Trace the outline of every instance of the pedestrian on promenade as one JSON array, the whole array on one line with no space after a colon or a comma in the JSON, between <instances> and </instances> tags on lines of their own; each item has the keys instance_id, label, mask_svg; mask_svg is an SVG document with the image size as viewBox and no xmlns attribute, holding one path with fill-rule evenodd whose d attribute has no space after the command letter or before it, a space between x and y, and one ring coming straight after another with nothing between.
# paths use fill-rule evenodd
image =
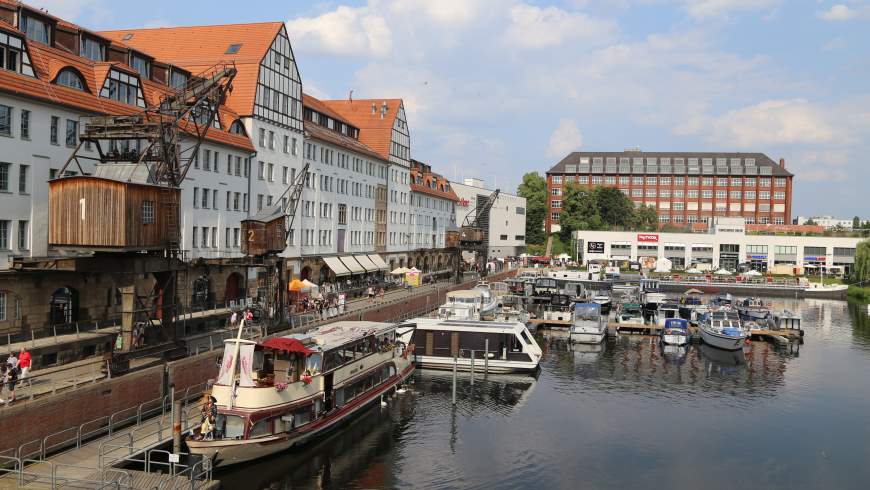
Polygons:
<instances>
[{"instance_id":1,"label":"pedestrian on promenade","mask_svg":"<svg viewBox=\"0 0 870 490\"><path fill-rule=\"evenodd\" d=\"M379 295L380 303L384 303L385 290L383 286L381 288L380 286Z\"/></svg>"},{"instance_id":2,"label":"pedestrian on promenade","mask_svg":"<svg viewBox=\"0 0 870 490\"><path fill-rule=\"evenodd\" d=\"M5 399L2 397L5 389L8 377L8 373L7 364L3 363L0 366L0 404L5 403Z\"/></svg>"},{"instance_id":3,"label":"pedestrian on promenade","mask_svg":"<svg viewBox=\"0 0 870 490\"><path fill-rule=\"evenodd\" d=\"M18 366L21 372L20 377L22 381L27 377L31 367L31 355L23 346L18 357Z\"/></svg>"},{"instance_id":4,"label":"pedestrian on promenade","mask_svg":"<svg viewBox=\"0 0 870 490\"><path fill-rule=\"evenodd\" d=\"M238 313L235 311L234 310L230 318L230 326L235 327L238 319Z\"/></svg>"},{"instance_id":5,"label":"pedestrian on promenade","mask_svg":"<svg viewBox=\"0 0 870 490\"><path fill-rule=\"evenodd\" d=\"M11 355L7 361L7 365L6 384L10 397L7 403L11 403L15 401L16 397L15 394L15 390L18 380L17 369L17 358L16 360L13 355ZM10 361L13 359L15 359L15 364Z\"/></svg>"},{"instance_id":6,"label":"pedestrian on promenade","mask_svg":"<svg viewBox=\"0 0 870 490\"><path fill-rule=\"evenodd\" d=\"M367 293L369 301L369 304L373 304L374 302L375 295L374 290L370 285L367 289Z\"/></svg>"},{"instance_id":7,"label":"pedestrian on promenade","mask_svg":"<svg viewBox=\"0 0 870 490\"><path fill-rule=\"evenodd\" d=\"M19 361L17 357L16 357L14 353L10 353L8 357L7 356L6 364L12 368L12 369L16 369L19 365Z\"/></svg>"}]
</instances>

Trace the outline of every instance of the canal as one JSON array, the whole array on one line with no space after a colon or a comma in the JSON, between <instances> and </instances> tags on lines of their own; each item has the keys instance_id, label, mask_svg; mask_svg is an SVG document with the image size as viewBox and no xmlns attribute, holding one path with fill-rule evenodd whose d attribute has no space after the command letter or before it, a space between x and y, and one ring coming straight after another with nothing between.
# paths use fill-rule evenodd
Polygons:
<instances>
[{"instance_id":1,"label":"canal","mask_svg":"<svg viewBox=\"0 0 870 490\"><path fill-rule=\"evenodd\" d=\"M385 407L375 406L341 430L307 447L216 473L227 489L366 488L567 488L867 488L870 477L870 323L866 305L824 300L773 300L775 306L801 312L806 344L787 349L757 341L737 355L693 345L683 352L665 352L648 338L631 335L609 340L599 348L569 346L564 340L539 333L537 338L546 352L538 376L479 376L472 387L467 374L460 374L458 404L452 407L450 373L417 371L413 391L398 396Z\"/></svg>"}]
</instances>

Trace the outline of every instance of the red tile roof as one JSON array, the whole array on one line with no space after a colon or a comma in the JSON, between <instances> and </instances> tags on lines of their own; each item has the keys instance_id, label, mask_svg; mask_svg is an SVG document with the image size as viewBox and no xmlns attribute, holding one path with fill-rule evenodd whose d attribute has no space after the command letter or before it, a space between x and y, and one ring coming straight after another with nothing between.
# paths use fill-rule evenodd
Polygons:
<instances>
[{"instance_id":1,"label":"red tile roof","mask_svg":"<svg viewBox=\"0 0 870 490\"><path fill-rule=\"evenodd\" d=\"M316 139L343 147L351 151L357 152L379 160L390 161L356 139L338 132L306 120L304 126L306 135L311 138ZM303 106L329 116L337 120L353 126L350 122L324 104L318 99L303 93Z\"/></svg>"},{"instance_id":2,"label":"red tile roof","mask_svg":"<svg viewBox=\"0 0 870 490\"><path fill-rule=\"evenodd\" d=\"M321 102L348 120L351 124L360 129L360 141L378 153L383 158L389 161L392 136L392 129L399 109L402 105L402 99L356 99L354 100L325 100ZM387 105L387 111L384 117L381 117L381 106L385 101ZM373 103L375 107L375 114L371 113Z\"/></svg>"},{"instance_id":3,"label":"red tile roof","mask_svg":"<svg viewBox=\"0 0 870 490\"><path fill-rule=\"evenodd\" d=\"M131 114L142 112L141 108L98 96L108 73L113 68L133 74L137 73L130 67L119 63L97 62L39 43L25 40L27 51L37 78L34 78L6 70L0 70L0 92L33 98L94 114ZM249 151L255 151L249 138L222 130L209 129L206 136L210 140ZM86 86L85 92L52 83L60 71L66 67L70 67L80 73ZM157 104L160 98L170 92L169 87L147 80L142 80L143 93L147 105ZM222 122L226 120L235 120L238 116L222 107L220 116ZM16 29L0 23L0 28L24 38L23 34Z\"/></svg>"},{"instance_id":4,"label":"red tile roof","mask_svg":"<svg viewBox=\"0 0 870 490\"><path fill-rule=\"evenodd\" d=\"M141 51L160 60L181 67L195 74L200 73L220 62L233 61L238 71L234 84L233 93L229 95L226 104L228 108L241 115L252 116L260 63L283 27L283 22L268 22L263 23L181 27L103 31L101 35ZM233 44L241 44L240 49L234 54L226 54L227 48Z\"/></svg>"},{"instance_id":5,"label":"red tile roof","mask_svg":"<svg viewBox=\"0 0 870 490\"><path fill-rule=\"evenodd\" d=\"M451 187L446 191L441 190L443 185L449 185L449 181L442 176L433 172L423 172L419 166L412 166L410 173L411 184L410 186L412 191L423 193L451 201L457 202L460 200ZM423 184L417 184L417 177L422 174ZM431 188L430 185L433 180L436 182L436 189Z\"/></svg>"}]
</instances>

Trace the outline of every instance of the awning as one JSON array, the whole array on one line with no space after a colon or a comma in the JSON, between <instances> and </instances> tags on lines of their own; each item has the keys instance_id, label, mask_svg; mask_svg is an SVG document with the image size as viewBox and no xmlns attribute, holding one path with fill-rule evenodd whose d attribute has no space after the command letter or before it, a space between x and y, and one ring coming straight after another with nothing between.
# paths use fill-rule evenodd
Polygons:
<instances>
[{"instance_id":1,"label":"awning","mask_svg":"<svg viewBox=\"0 0 870 490\"><path fill-rule=\"evenodd\" d=\"M371 261L366 255L357 255L353 257L365 268L367 272L375 272L379 270Z\"/></svg>"},{"instance_id":2,"label":"awning","mask_svg":"<svg viewBox=\"0 0 870 490\"><path fill-rule=\"evenodd\" d=\"M350 270L342 264L338 257L324 257L323 259L326 264L334 273L337 277L351 274Z\"/></svg>"},{"instance_id":3,"label":"awning","mask_svg":"<svg viewBox=\"0 0 870 490\"><path fill-rule=\"evenodd\" d=\"M352 274L360 273L364 273L367 271L351 256L344 256L340 257L341 261L345 266Z\"/></svg>"},{"instance_id":4,"label":"awning","mask_svg":"<svg viewBox=\"0 0 870 490\"><path fill-rule=\"evenodd\" d=\"M376 267L380 270L387 270L388 266L384 260L382 259L380 255L376 254L369 254L368 257Z\"/></svg>"},{"instance_id":5,"label":"awning","mask_svg":"<svg viewBox=\"0 0 870 490\"><path fill-rule=\"evenodd\" d=\"M317 351L309 349L303 345L303 343L296 339L283 337L273 337L259 343L258 346L275 350L278 350L290 353L294 353L309 354Z\"/></svg>"}]
</instances>

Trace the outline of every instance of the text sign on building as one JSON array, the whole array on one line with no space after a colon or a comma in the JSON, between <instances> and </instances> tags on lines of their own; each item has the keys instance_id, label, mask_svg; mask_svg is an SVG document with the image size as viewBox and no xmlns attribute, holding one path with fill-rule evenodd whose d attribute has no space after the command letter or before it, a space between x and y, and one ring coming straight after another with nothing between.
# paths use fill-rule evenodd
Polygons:
<instances>
[{"instance_id":1,"label":"text sign on building","mask_svg":"<svg viewBox=\"0 0 870 490\"><path fill-rule=\"evenodd\" d=\"M822 262L826 261L826 257L824 256L806 256L802 259L805 261L817 261Z\"/></svg>"},{"instance_id":2,"label":"text sign on building","mask_svg":"<svg viewBox=\"0 0 870 490\"><path fill-rule=\"evenodd\" d=\"M637 241L640 242L650 242L657 243L659 240L659 236L656 234L638 234L637 237Z\"/></svg>"},{"instance_id":3,"label":"text sign on building","mask_svg":"<svg viewBox=\"0 0 870 490\"><path fill-rule=\"evenodd\" d=\"M604 242L594 242L590 241L587 245L587 253L604 253L605 247Z\"/></svg>"},{"instance_id":4,"label":"text sign on building","mask_svg":"<svg viewBox=\"0 0 870 490\"><path fill-rule=\"evenodd\" d=\"M460 207L468 207L470 203L471 202L467 199L460 199L458 204L459 204Z\"/></svg>"}]
</instances>

